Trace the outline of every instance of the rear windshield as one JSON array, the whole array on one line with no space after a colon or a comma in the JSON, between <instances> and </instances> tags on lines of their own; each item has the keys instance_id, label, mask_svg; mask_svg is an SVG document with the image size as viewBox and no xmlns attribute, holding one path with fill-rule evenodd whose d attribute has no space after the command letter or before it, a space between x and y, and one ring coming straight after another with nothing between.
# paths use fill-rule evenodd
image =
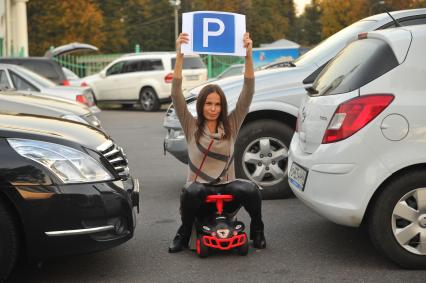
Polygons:
<instances>
[{"instance_id":1,"label":"rear windshield","mask_svg":"<svg viewBox=\"0 0 426 283\"><path fill-rule=\"evenodd\" d=\"M361 87L384 74L397 66L398 62L390 46L384 41L376 39L366 39L353 42L340 52L325 68L314 82L313 87L318 93L309 95L314 96L331 95L336 94L350 92Z\"/></svg>"},{"instance_id":2,"label":"rear windshield","mask_svg":"<svg viewBox=\"0 0 426 283\"><path fill-rule=\"evenodd\" d=\"M45 77L54 80L59 81L61 80L60 76L55 68L56 67L52 64L47 62L38 61L28 62L24 61L21 65Z\"/></svg>"},{"instance_id":3,"label":"rear windshield","mask_svg":"<svg viewBox=\"0 0 426 283\"><path fill-rule=\"evenodd\" d=\"M186 57L183 62L183 69L203 69L206 67L200 57ZM175 65L176 59L174 58L172 58L172 68L173 70Z\"/></svg>"},{"instance_id":4,"label":"rear windshield","mask_svg":"<svg viewBox=\"0 0 426 283\"><path fill-rule=\"evenodd\" d=\"M61 78L60 67L55 63L57 62L50 62L39 60L16 60L10 59L12 60L5 59L4 62L6 63L10 63L22 66L35 72L43 76L52 80L59 81L60 81L65 78Z\"/></svg>"},{"instance_id":5,"label":"rear windshield","mask_svg":"<svg viewBox=\"0 0 426 283\"><path fill-rule=\"evenodd\" d=\"M56 84L50 80L42 76L41 76L34 72L30 70L24 68L20 68L19 71L23 76L31 79L35 81L41 85L42 87L46 87L47 88L56 86Z\"/></svg>"}]
</instances>

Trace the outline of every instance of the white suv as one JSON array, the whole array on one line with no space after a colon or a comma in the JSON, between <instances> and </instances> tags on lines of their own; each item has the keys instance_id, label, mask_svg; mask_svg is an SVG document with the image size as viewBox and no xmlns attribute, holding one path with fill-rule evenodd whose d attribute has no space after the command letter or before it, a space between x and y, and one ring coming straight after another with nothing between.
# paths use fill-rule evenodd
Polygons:
<instances>
[{"instance_id":1,"label":"white suv","mask_svg":"<svg viewBox=\"0 0 426 283\"><path fill-rule=\"evenodd\" d=\"M426 268L426 98L425 94L426 58L424 51L426 44L426 25L420 25L359 34L359 38L338 54L319 76L300 105L296 132L291 143L289 155L289 183L296 196L318 213L336 223L349 226L357 226L367 223L372 241L376 247L399 265L409 268Z\"/></svg>"},{"instance_id":2,"label":"white suv","mask_svg":"<svg viewBox=\"0 0 426 283\"><path fill-rule=\"evenodd\" d=\"M170 102L171 86L175 61L175 53L169 52L142 53L125 55L117 59L111 63L98 74L87 77L83 79L83 84L89 85L93 90L97 101L103 101L123 104L129 106L136 104L140 104L145 111L155 111L160 107L162 103ZM197 55L192 55L185 58L183 69L183 88L191 88L207 81L207 70L201 58Z\"/></svg>"}]
</instances>

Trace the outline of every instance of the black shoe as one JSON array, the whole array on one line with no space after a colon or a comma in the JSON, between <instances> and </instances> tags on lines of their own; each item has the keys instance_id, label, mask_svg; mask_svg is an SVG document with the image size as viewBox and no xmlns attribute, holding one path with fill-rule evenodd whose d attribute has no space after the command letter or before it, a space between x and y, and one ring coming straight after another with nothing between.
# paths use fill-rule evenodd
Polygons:
<instances>
[{"instance_id":1,"label":"black shoe","mask_svg":"<svg viewBox=\"0 0 426 283\"><path fill-rule=\"evenodd\" d=\"M181 226L178 230L176 234L169 247L169 253L176 253L182 251L183 249L188 247L188 244L190 236L183 233L183 227Z\"/></svg>"},{"instance_id":2,"label":"black shoe","mask_svg":"<svg viewBox=\"0 0 426 283\"><path fill-rule=\"evenodd\" d=\"M266 242L265 238L264 233L263 231L257 231L253 233L252 232L253 242L253 246L258 249L262 249L266 248Z\"/></svg>"}]
</instances>

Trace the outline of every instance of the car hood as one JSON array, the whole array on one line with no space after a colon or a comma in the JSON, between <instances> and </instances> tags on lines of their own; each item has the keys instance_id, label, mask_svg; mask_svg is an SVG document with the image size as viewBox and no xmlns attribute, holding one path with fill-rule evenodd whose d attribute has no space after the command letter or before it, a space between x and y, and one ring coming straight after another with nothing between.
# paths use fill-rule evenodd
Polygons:
<instances>
[{"instance_id":1,"label":"car hood","mask_svg":"<svg viewBox=\"0 0 426 283\"><path fill-rule=\"evenodd\" d=\"M17 114L13 115L0 113L0 137L5 138L13 138L32 139L61 144L79 149L82 146L94 150L100 145L105 142L108 137L105 133L90 126L79 123L57 118L25 114Z\"/></svg>"},{"instance_id":2,"label":"car hood","mask_svg":"<svg viewBox=\"0 0 426 283\"><path fill-rule=\"evenodd\" d=\"M0 92L0 111L9 111L21 113L25 113L41 115L55 116L59 116L67 114L72 114L80 116L90 114L90 110L82 104L64 99L58 99L35 94L23 94L15 92Z\"/></svg>"}]
</instances>

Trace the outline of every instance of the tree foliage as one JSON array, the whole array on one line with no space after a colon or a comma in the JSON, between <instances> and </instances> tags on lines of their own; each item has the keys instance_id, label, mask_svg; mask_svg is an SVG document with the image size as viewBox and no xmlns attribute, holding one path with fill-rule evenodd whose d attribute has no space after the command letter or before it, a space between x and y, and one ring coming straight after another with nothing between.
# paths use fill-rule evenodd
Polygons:
<instances>
[{"instance_id":1,"label":"tree foliage","mask_svg":"<svg viewBox=\"0 0 426 283\"><path fill-rule=\"evenodd\" d=\"M329 0L320 0L320 4L322 12L321 20L322 24L322 39L326 38L343 28L362 18L379 13L383 13L387 10L390 11L415 8L426 7L426 0L387 0L383 1L375 0L343 0L339 1Z\"/></svg>"},{"instance_id":2,"label":"tree foliage","mask_svg":"<svg viewBox=\"0 0 426 283\"><path fill-rule=\"evenodd\" d=\"M116 53L133 52L136 44L140 45L142 51L150 51L173 50L175 40L174 25L174 9L167 0L30 0L28 6L29 45L31 55L41 55L52 46L56 46L77 41L97 45L102 53ZM282 38L287 38L301 44L311 46L341 29L366 16L391 10L426 7L426 0L313 0L307 5L303 14L296 18L293 0L182 0L179 12L179 30L181 25L181 14L185 12L201 10L234 12L246 15L247 26L256 47L263 43L269 43Z\"/></svg>"},{"instance_id":3,"label":"tree foliage","mask_svg":"<svg viewBox=\"0 0 426 283\"><path fill-rule=\"evenodd\" d=\"M32 0L28 2L28 13L29 47L31 55L42 55L52 46L58 46L69 43L76 42L82 42L92 44L96 46L102 46L105 40L105 34L101 31L104 23L102 14L92 0L78 0L68 1L46 0Z\"/></svg>"}]
</instances>

